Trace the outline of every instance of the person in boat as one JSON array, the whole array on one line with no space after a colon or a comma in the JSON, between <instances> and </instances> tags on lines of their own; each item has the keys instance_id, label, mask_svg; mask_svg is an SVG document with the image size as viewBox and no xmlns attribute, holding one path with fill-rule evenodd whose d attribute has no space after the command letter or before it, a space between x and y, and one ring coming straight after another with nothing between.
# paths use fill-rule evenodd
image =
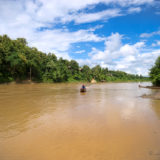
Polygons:
<instances>
[{"instance_id":1,"label":"person in boat","mask_svg":"<svg viewBox=\"0 0 160 160\"><path fill-rule=\"evenodd\" d=\"M83 84L81 88L84 89L86 89L85 85Z\"/></svg>"},{"instance_id":2,"label":"person in boat","mask_svg":"<svg viewBox=\"0 0 160 160\"><path fill-rule=\"evenodd\" d=\"M84 84L83 84L80 90L80 92L86 92L86 88Z\"/></svg>"}]
</instances>

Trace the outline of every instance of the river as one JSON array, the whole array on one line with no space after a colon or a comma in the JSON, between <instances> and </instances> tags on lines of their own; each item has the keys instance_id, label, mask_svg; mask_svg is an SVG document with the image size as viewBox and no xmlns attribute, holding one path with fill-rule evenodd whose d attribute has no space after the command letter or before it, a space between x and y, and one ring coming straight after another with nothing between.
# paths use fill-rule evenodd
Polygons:
<instances>
[{"instance_id":1,"label":"river","mask_svg":"<svg viewBox=\"0 0 160 160\"><path fill-rule=\"evenodd\" d=\"M80 93L79 91L81 84L75 84L67 83L65 84L20 84L0 85L0 160L160 160L160 100L154 100L140 97L144 94L149 94L156 91L143 88L138 88L138 83L112 83L88 84L87 91L86 93ZM144 82L142 85L146 85Z\"/></svg>"}]
</instances>

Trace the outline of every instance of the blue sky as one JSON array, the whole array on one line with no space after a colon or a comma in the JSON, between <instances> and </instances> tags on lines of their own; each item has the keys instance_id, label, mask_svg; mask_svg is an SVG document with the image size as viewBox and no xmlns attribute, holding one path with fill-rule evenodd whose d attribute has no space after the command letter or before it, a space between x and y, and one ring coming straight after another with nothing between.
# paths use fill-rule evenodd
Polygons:
<instances>
[{"instance_id":1,"label":"blue sky","mask_svg":"<svg viewBox=\"0 0 160 160\"><path fill-rule=\"evenodd\" d=\"M7 34L12 38L23 37L27 39L29 46L37 47L40 50L46 53L50 52L66 59L74 59L78 61L80 65L86 64L92 67L98 64L113 70L121 70L130 73L148 75L149 70L153 65L157 57L160 56L160 1L156 0L77 0L0 0L0 35Z\"/></svg>"}]
</instances>

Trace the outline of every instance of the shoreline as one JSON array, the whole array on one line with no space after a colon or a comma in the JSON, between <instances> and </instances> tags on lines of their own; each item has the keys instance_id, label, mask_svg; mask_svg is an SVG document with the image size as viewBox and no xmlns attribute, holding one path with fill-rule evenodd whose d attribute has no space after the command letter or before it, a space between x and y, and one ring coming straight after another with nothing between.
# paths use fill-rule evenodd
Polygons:
<instances>
[{"instance_id":1,"label":"shoreline","mask_svg":"<svg viewBox=\"0 0 160 160\"><path fill-rule=\"evenodd\" d=\"M46 82L38 81L40 82L36 81L24 80L22 81L15 81L0 83L0 85L8 84L6 85L13 84L41 84L39 83L44 84L56 84L65 83L67 84L72 83L76 83L74 84L79 83L88 83L93 84L108 83L136 83L143 82L141 83L146 82L152 82L150 81L145 81L131 80L123 80L125 81L121 80L109 81L99 82L91 83L93 82L81 81L73 81L59 82ZM144 87L139 87L142 88L148 88L153 86L142 86ZM160 90L160 87L159 88Z\"/></svg>"}]
</instances>

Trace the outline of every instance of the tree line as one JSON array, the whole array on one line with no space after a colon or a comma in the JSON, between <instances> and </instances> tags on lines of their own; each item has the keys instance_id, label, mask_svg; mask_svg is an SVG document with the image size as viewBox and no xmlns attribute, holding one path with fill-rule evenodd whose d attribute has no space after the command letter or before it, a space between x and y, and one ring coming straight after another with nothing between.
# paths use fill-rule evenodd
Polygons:
<instances>
[{"instance_id":1,"label":"tree line","mask_svg":"<svg viewBox=\"0 0 160 160\"><path fill-rule=\"evenodd\" d=\"M130 74L120 71L112 71L107 68L103 68L98 65L92 68L86 65L81 66L74 60L68 60L61 58L58 59L55 54L51 53L46 54L38 50L37 48L28 46L26 39L22 38L18 38L14 40L10 39L7 35L2 35L4 36L0 36L0 83L10 82L13 81L17 81L30 80L38 82L65 82L82 81L89 82L93 79L99 82L106 81L144 81L149 79L142 76Z\"/></svg>"}]
</instances>

